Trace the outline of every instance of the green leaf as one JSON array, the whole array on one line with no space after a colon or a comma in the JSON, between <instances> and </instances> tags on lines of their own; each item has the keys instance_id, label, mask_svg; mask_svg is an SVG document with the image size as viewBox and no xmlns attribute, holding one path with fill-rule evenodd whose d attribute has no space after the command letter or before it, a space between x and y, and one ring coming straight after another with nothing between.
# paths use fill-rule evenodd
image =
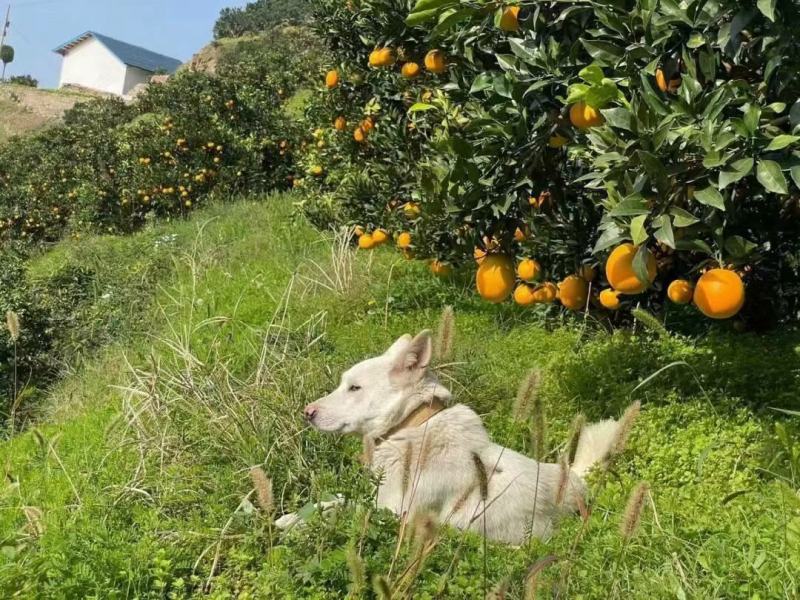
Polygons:
<instances>
[{"instance_id":1,"label":"green leaf","mask_svg":"<svg viewBox=\"0 0 800 600\"><path fill-rule=\"evenodd\" d=\"M777 162L769 160L760 160L757 166L757 179L767 191L779 194L788 194L788 185L780 166Z\"/></svg>"},{"instance_id":2,"label":"green leaf","mask_svg":"<svg viewBox=\"0 0 800 600\"><path fill-rule=\"evenodd\" d=\"M579 77L590 84L600 84L605 76L601 67L595 64L591 64L583 69L579 72Z\"/></svg>"},{"instance_id":3,"label":"green leaf","mask_svg":"<svg viewBox=\"0 0 800 600\"><path fill-rule=\"evenodd\" d=\"M516 58L512 55L506 54L497 54L496 57L499 67L505 71L515 71L517 68L517 62Z\"/></svg>"},{"instance_id":4,"label":"green leaf","mask_svg":"<svg viewBox=\"0 0 800 600\"><path fill-rule=\"evenodd\" d=\"M772 139L770 143L766 148L766 151L774 151L783 149L799 140L800 140L800 136L790 135L779 135Z\"/></svg>"},{"instance_id":5,"label":"green leaf","mask_svg":"<svg viewBox=\"0 0 800 600\"><path fill-rule=\"evenodd\" d=\"M581 39L580 41L589 54L596 60L610 64L614 64L624 56L624 49L612 43L603 41L593 40L592 41Z\"/></svg>"},{"instance_id":6,"label":"green leaf","mask_svg":"<svg viewBox=\"0 0 800 600\"><path fill-rule=\"evenodd\" d=\"M706 41L702 33L698 32L693 32L690 37L686 44L688 48L695 49L699 48L705 45Z\"/></svg>"},{"instance_id":7,"label":"green leaf","mask_svg":"<svg viewBox=\"0 0 800 600\"><path fill-rule=\"evenodd\" d=\"M620 107L621 108L613 108L601 110L601 112L610 126L621 129L632 131L632 114L628 109Z\"/></svg>"},{"instance_id":8,"label":"green leaf","mask_svg":"<svg viewBox=\"0 0 800 600\"><path fill-rule=\"evenodd\" d=\"M775 12L776 4L777 0L758 0L757 5L758 9L769 19L775 23Z\"/></svg>"},{"instance_id":9,"label":"green leaf","mask_svg":"<svg viewBox=\"0 0 800 600\"><path fill-rule=\"evenodd\" d=\"M790 169L790 174L792 179L797 187L800 188L800 166L795 166Z\"/></svg>"},{"instance_id":10,"label":"green leaf","mask_svg":"<svg viewBox=\"0 0 800 600\"><path fill-rule=\"evenodd\" d=\"M643 215L647 215L650 211L645 198L639 194L635 194L625 198L609 211L609 215L613 217Z\"/></svg>"},{"instance_id":11,"label":"green leaf","mask_svg":"<svg viewBox=\"0 0 800 600\"><path fill-rule=\"evenodd\" d=\"M587 84L577 83L569 86L568 91L568 96L566 100L566 104L573 104L583 100L586 94L590 88Z\"/></svg>"},{"instance_id":12,"label":"green leaf","mask_svg":"<svg viewBox=\"0 0 800 600\"><path fill-rule=\"evenodd\" d=\"M650 278L647 266L650 253L647 247L643 244L644 240L642 240L642 244L640 245L632 262L632 266L637 278L642 282L649 282Z\"/></svg>"},{"instance_id":13,"label":"green leaf","mask_svg":"<svg viewBox=\"0 0 800 600\"><path fill-rule=\"evenodd\" d=\"M721 171L719 179L719 189L724 189L729 185L740 180L751 172L754 165L754 160L751 158L746 158L735 161L731 166L733 170L729 171Z\"/></svg>"},{"instance_id":14,"label":"green leaf","mask_svg":"<svg viewBox=\"0 0 800 600\"><path fill-rule=\"evenodd\" d=\"M630 231L633 242L636 246L642 244L647 240L648 236L645 225L647 215L643 214L632 219L630 225Z\"/></svg>"},{"instance_id":15,"label":"green leaf","mask_svg":"<svg viewBox=\"0 0 800 600\"><path fill-rule=\"evenodd\" d=\"M741 259L746 257L750 254L757 248L756 244L738 235L734 235L727 238L724 245L727 252L735 259Z\"/></svg>"},{"instance_id":16,"label":"green leaf","mask_svg":"<svg viewBox=\"0 0 800 600\"><path fill-rule=\"evenodd\" d=\"M426 111L431 110L436 108L435 106L430 104L424 103L415 103L409 108L408 112L411 113Z\"/></svg>"},{"instance_id":17,"label":"green leaf","mask_svg":"<svg viewBox=\"0 0 800 600\"><path fill-rule=\"evenodd\" d=\"M446 5L457 4L454 0L418 0L411 11L411 14L429 10L432 9L437 9L441 8Z\"/></svg>"},{"instance_id":18,"label":"green leaf","mask_svg":"<svg viewBox=\"0 0 800 600\"><path fill-rule=\"evenodd\" d=\"M604 230L598 239L593 249L594 254L600 252L612 246L616 246L625 239L623 231L620 227L613 223L611 226Z\"/></svg>"},{"instance_id":19,"label":"green leaf","mask_svg":"<svg viewBox=\"0 0 800 600\"><path fill-rule=\"evenodd\" d=\"M525 62L532 62L536 60L536 55L523 45L522 40L514 38L508 39L509 46L513 53Z\"/></svg>"},{"instance_id":20,"label":"green leaf","mask_svg":"<svg viewBox=\"0 0 800 600\"><path fill-rule=\"evenodd\" d=\"M723 211L725 210L724 198L716 188L712 187L708 187L704 189L696 191L694 195L694 199L702 204L716 208Z\"/></svg>"},{"instance_id":21,"label":"green leaf","mask_svg":"<svg viewBox=\"0 0 800 600\"><path fill-rule=\"evenodd\" d=\"M476 93L493 87L493 77L491 73L486 72L482 72L474 80L470 89L470 93Z\"/></svg>"},{"instance_id":22,"label":"green leaf","mask_svg":"<svg viewBox=\"0 0 800 600\"><path fill-rule=\"evenodd\" d=\"M658 229L654 230L654 236L659 242L668 246L674 249L675 247L675 240L671 222L668 215L661 215L658 220L654 221L654 225L658 225Z\"/></svg>"},{"instance_id":23,"label":"green leaf","mask_svg":"<svg viewBox=\"0 0 800 600\"><path fill-rule=\"evenodd\" d=\"M687 227L699 222L699 219L686 210L679 207L674 207L670 209L670 213L673 217L673 223L675 227Z\"/></svg>"},{"instance_id":24,"label":"green leaf","mask_svg":"<svg viewBox=\"0 0 800 600\"><path fill-rule=\"evenodd\" d=\"M748 131L752 135L757 131L761 115L761 110L758 106L752 105L747 111L743 119L744 124Z\"/></svg>"},{"instance_id":25,"label":"green leaf","mask_svg":"<svg viewBox=\"0 0 800 600\"><path fill-rule=\"evenodd\" d=\"M602 108L614 99L618 97L618 89L615 83L609 80L605 80L601 85L592 85L585 95L583 100L590 106L596 108Z\"/></svg>"},{"instance_id":26,"label":"green leaf","mask_svg":"<svg viewBox=\"0 0 800 600\"><path fill-rule=\"evenodd\" d=\"M439 12L439 8L435 8L409 14L405 20L405 24L410 27L415 26L435 18Z\"/></svg>"}]
</instances>

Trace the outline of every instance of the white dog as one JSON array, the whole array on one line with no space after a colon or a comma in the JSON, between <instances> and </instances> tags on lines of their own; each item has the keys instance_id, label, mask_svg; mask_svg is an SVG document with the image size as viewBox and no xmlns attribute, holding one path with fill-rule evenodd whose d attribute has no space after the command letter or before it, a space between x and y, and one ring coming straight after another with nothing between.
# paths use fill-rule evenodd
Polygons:
<instances>
[{"instance_id":1,"label":"white dog","mask_svg":"<svg viewBox=\"0 0 800 600\"><path fill-rule=\"evenodd\" d=\"M424 331L412 339L409 334L399 338L383 355L362 361L344 373L336 390L304 408L305 418L321 431L363 435L373 443L371 467L381 478L377 499L379 507L388 508L403 518L431 512L440 522L485 533L491 539L514 544L522 543L529 535L547 537L559 515L576 511L586 488L582 477L594 464L604 460L617 434L618 424L613 419L585 426L579 440L573 463L567 470L558 464L541 463L491 442L478 414L463 404L447 407L451 395L428 368L432 352L431 333Z\"/></svg>"}]
</instances>

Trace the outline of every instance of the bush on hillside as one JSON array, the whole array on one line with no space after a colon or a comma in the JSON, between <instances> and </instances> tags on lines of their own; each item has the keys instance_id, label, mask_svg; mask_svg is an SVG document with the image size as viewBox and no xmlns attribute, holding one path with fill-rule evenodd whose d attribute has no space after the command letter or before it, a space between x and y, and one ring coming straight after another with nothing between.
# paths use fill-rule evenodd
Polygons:
<instances>
[{"instance_id":1,"label":"bush on hillside","mask_svg":"<svg viewBox=\"0 0 800 600\"><path fill-rule=\"evenodd\" d=\"M308 21L308 14L311 8L308 0L258 0L249 3L244 7L226 8L222 10L214 28L214 37L218 39L260 34L279 24L286 23L302 23Z\"/></svg>"},{"instance_id":2,"label":"bush on hillside","mask_svg":"<svg viewBox=\"0 0 800 600\"><path fill-rule=\"evenodd\" d=\"M490 6L460 4L452 0L419 0L415 7L393 0L366 0L360 3L326 0L317 4L318 32L327 39L340 80L331 90L320 90L311 115L313 127L324 127L325 142L304 158L307 168L319 163L326 175L302 182L319 194L339 197L352 224L411 231L415 255L459 264L471 262L474 248L540 260L543 279L558 281L588 265L602 266L611 249L630 241L639 248L633 267L637 279L647 281L646 252L656 256L659 276L645 294L620 297L624 302L664 305L668 284L679 277L694 282L703 271L716 265L736 270L747 286L747 314L761 322L797 317L800 310L800 92L798 42L789 24L800 17L800 7L790 0L742 4L733 0L685 3L626 0L599 5L576 1ZM435 48L445 57L442 74L425 68L426 53ZM371 52L384 47L392 49L390 65L370 67ZM370 115L376 123L363 143L354 142L354 131ZM421 213L408 220L401 207L408 202L420 202ZM418 77L405 77L400 70L411 61L421 67ZM333 131L332 124L339 115L349 122L344 131Z\"/></svg>"},{"instance_id":3,"label":"bush on hillside","mask_svg":"<svg viewBox=\"0 0 800 600\"><path fill-rule=\"evenodd\" d=\"M16 76L12 76L7 79L8 83L30 87L34 88L38 87L38 80L29 75L18 75Z\"/></svg>"}]
</instances>

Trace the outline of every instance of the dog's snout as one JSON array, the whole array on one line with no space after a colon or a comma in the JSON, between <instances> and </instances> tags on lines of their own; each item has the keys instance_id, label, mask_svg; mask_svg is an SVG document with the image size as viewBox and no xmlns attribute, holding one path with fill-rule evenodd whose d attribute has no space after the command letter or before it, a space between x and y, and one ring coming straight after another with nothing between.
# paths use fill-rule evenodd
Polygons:
<instances>
[{"instance_id":1,"label":"dog's snout","mask_svg":"<svg viewBox=\"0 0 800 600\"><path fill-rule=\"evenodd\" d=\"M314 404L310 404L305 407L304 412L305 419L311 422L318 413L318 407Z\"/></svg>"}]
</instances>

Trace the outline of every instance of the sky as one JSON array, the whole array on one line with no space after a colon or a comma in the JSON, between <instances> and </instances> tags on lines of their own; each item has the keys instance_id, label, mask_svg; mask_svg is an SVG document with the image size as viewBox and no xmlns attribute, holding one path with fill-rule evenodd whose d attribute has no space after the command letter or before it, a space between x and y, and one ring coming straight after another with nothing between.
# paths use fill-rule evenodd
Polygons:
<instances>
[{"instance_id":1,"label":"sky","mask_svg":"<svg viewBox=\"0 0 800 600\"><path fill-rule=\"evenodd\" d=\"M183 61L187 60L211 40L213 27L221 9L230 6L244 6L245 0L11 0L11 25L6 43L14 47L16 52L15 60L8 67L6 76L28 74L39 80L41 87L57 87L62 59L52 50L88 29ZM0 0L0 24L10 0Z\"/></svg>"}]
</instances>

